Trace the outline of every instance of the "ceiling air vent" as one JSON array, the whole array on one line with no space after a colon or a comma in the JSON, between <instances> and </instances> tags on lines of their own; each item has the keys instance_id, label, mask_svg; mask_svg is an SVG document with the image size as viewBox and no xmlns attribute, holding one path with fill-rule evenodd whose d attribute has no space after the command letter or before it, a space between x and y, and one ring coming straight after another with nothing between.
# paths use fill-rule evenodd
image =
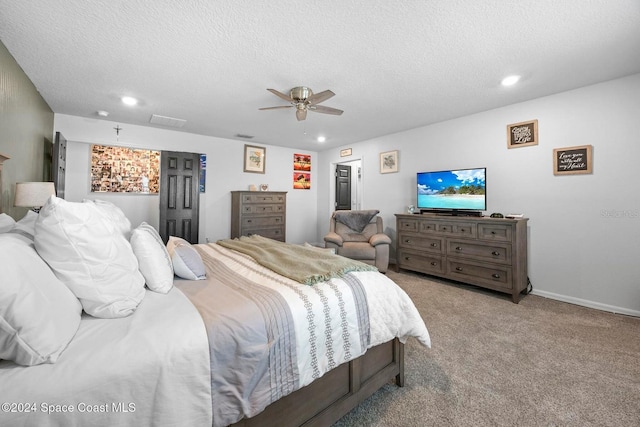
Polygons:
<instances>
[{"instance_id":1,"label":"ceiling air vent","mask_svg":"<svg viewBox=\"0 0 640 427\"><path fill-rule=\"evenodd\" d=\"M150 119L150 123L164 126L178 128L182 128L186 122L186 120L175 118L164 116L153 114Z\"/></svg>"},{"instance_id":2,"label":"ceiling air vent","mask_svg":"<svg viewBox=\"0 0 640 427\"><path fill-rule=\"evenodd\" d=\"M250 139L254 138L254 136L245 134L236 134L235 136L239 138Z\"/></svg>"}]
</instances>

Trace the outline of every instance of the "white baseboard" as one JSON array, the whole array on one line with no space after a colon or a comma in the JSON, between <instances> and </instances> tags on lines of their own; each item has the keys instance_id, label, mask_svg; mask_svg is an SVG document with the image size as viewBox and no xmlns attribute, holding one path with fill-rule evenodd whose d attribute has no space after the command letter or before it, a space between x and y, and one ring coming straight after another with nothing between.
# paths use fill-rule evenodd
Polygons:
<instances>
[{"instance_id":1,"label":"white baseboard","mask_svg":"<svg viewBox=\"0 0 640 427\"><path fill-rule=\"evenodd\" d=\"M547 298L578 305L618 314L622 314L631 316L640 317L640 311L600 303L592 301L544 291L534 289L531 294Z\"/></svg>"}]
</instances>

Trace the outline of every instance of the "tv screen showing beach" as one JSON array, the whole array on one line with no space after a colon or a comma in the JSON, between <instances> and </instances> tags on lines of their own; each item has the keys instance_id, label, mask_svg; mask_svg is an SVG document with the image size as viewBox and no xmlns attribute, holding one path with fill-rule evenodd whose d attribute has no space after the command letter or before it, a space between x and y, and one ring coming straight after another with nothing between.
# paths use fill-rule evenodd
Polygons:
<instances>
[{"instance_id":1,"label":"tv screen showing beach","mask_svg":"<svg viewBox=\"0 0 640 427\"><path fill-rule=\"evenodd\" d=\"M474 210L486 210L486 188L485 184L486 168L470 169L417 173L417 206L421 209L451 209Z\"/></svg>"}]
</instances>

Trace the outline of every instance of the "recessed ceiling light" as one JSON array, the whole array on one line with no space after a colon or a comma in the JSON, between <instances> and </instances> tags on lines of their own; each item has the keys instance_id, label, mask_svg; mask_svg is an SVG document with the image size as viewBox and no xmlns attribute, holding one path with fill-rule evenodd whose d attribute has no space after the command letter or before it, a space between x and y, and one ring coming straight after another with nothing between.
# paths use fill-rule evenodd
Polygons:
<instances>
[{"instance_id":1,"label":"recessed ceiling light","mask_svg":"<svg viewBox=\"0 0 640 427\"><path fill-rule=\"evenodd\" d=\"M97 114L102 117L106 117L110 114L108 112L103 110L99 110L98 112L97 110Z\"/></svg>"},{"instance_id":2,"label":"recessed ceiling light","mask_svg":"<svg viewBox=\"0 0 640 427\"><path fill-rule=\"evenodd\" d=\"M136 105L138 102L138 100L132 97L128 96L125 96L121 98L122 102L127 105L132 106Z\"/></svg>"},{"instance_id":3,"label":"recessed ceiling light","mask_svg":"<svg viewBox=\"0 0 640 427\"><path fill-rule=\"evenodd\" d=\"M317 142L322 143L326 141L326 137L322 136L320 136L317 138Z\"/></svg>"},{"instance_id":4,"label":"recessed ceiling light","mask_svg":"<svg viewBox=\"0 0 640 427\"><path fill-rule=\"evenodd\" d=\"M520 80L520 76L516 75L512 75L504 78L501 82L502 85L505 86L509 86L513 85L519 81Z\"/></svg>"}]
</instances>

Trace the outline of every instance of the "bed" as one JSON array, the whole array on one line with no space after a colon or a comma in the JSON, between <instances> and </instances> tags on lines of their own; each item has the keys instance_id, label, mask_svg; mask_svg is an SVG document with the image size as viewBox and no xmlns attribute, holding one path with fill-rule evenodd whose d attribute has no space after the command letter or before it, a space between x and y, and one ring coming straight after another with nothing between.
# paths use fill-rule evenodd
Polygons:
<instances>
[{"instance_id":1,"label":"bed","mask_svg":"<svg viewBox=\"0 0 640 427\"><path fill-rule=\"evenodd\" d=\"M408 295L383 274L351 266L340 257L315 249L275 242L279 247L260 237L246 243L270 254L280 250L296 252L295 268L304 264L309 271L319 268L314 264L348 265L342 272L310 275L312 283L303 283L288 276L292 275L234 246L232 241L194 245L172 238L167 246L157 243L157 232L144 223L132 230L113 205L88 201L74 204L52 197L39 216L31 214L13 225L0 226L1 269L6 272L0 290L0 306L12 284L20 292L46 276L51 284L60 282L75 296L37 310L39 318L65 304L72 308L57 316L69 316L48 337L66 329L73 332L66 344L25 365L24 359L7 357L11 352L1 352L0 371L0 425L77 426L89 425L122 426L269 426L330 425L390 380L404 386L404 342L413 336L426 347L430 346L428 331ZM96 249L105 260L93 259L94 265L84 269L92 271L94 282L99 282L105 268L132 268L122 258L125 251L130 265L132 253L143 280L140 290L138 274L126 298L109 305L92 303L86 280L71 284L63 269L80 262L71 262L62 235L45 235L57 227L50 222L54 212L63 208L82 211L68 246L82 251L97 241ZM170 267L171 283L157 279ZM143 246L135 237L141 235L148 236ZM11 322L12 317L4 315L0 322ZM45 317L41 329L50 328Z\"/></svg>"}]
</instances>

